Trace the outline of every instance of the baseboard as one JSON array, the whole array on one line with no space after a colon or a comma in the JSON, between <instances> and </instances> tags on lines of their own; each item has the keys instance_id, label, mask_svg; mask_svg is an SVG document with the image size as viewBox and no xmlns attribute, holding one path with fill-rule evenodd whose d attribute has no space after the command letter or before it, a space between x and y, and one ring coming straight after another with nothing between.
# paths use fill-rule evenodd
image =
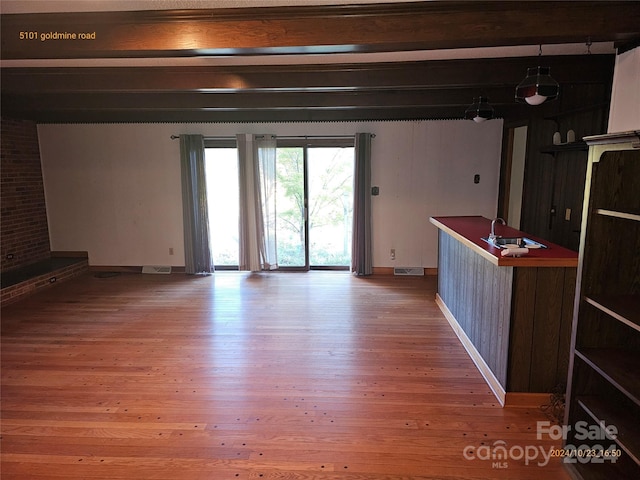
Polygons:
<instances>
[{"instance_id":1,"label":"baseboard","mask_svg":"<svg viewBox=\"0 0 640 480\"><path fill-rule=\"evenodd\" d=\"M386 275L393 276L394 274L394 268L392 267L373 267L372 270L372 274L375 275Z\"/></svg>"},{"instance_id":2,"label":"baseboard","mask_svg":"<svg viewBox=\"0 0 640 480\"><path fill-rule=\"evenodd\" d=\"M373 275L387 275L394 276L394 267L373 267L372 272L373 270ZM437 268L424 268L424 276L437 276Z\"/></svg>"},{"instance_id":3,"label":"baseboard","mask_svg":"<svg viewBox=\"0 0 640 480\"><path fill-rule=\"evenodd\" d=\"M129 266L107 265L90 265L89 270L96 272L110 272L133 273L142 273L142 266ZM387 276L394 276L394 267L373 267L372 275ZM425 276L437 276L437 268L424 268ZM172 266L172 273L185 273L185 266ZM74 255L59 255L62 256L76 256ZM75 252L79 254L84 252ZM63 254L68 252L60 252ZM221 269L222 272L225 269Z\"/></svg>"},{"instance_id":4,"label":"baseboard","mask_svg":"<svg viewBox=\"0 0 640 480\"><path fill-rule=\"evenodd\" d=\"M444 302L438 294L436 294L436 303L442 312L469 355L498 401L503 408L505 405L506 392L482 357L455 318Z\"/></svg>"},{"instance_id":5,"label":"baseboard","mask_svg":"<svg viewBox=\"0 0 640 480\"><path fill-rule=\"evenodd\" d=\"M142 273L142 266L122 266L94 265L89 266L89 270L93 272L108 272L131 273ZM171 273L185 273L185 266L171 266Z\"/></svg>"}]
</instances>

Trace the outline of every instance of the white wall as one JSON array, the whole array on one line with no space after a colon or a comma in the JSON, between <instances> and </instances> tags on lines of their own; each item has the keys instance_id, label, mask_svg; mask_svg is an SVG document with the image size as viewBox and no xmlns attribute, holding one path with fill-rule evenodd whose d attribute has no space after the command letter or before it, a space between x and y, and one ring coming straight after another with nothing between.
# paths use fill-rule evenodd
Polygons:
<instances>
[{"instance_id":1,"label":"white wall","mask_svg":"<svg viewBox=\"0 0 640 480\"><path fill-rule=\"evenodd\" d=\"M243 124L108 124L38 125L52 251L88 251L91 265L127 266L132 265L184 265L179 157L179 142L169 137L183 133L200 133L211 136L229 136L238 133L268 133L285 136L350 134L366 131L376 134L372 147L372 185L380 186L380 195L373 198L373 263L375 267L396 266L414 266L433 267L437 265L437 234L427 218L434 215L473 215L494 216L497 207L502 121L494 120L478 124L468 121L446 121L317 123ZM397 250L395 263L389 257L390 248ZM479 184L472 183L475 174L482 176ZM174 256L169 256L169 248L174 248Z\"/></svg>"},{"instance_id":2,"label":"white wall","mask_svg":"<svg viewBox=\"0 0 640 480\"><path fill-rule=\"evenodd\" d=\"M612 96L609 119L608 133L616 133L636 130L640 130L640 46L617 56L613 81Z\"/></svg>"},{"instance_id":3,"label":"white wall","mask_svg":"<svg viewBox=\"0 0 640 480\"><path fill-rule=\"evenodd\" d=\"M522 208L522 200L524 181L524 175L526 158L527 136L528 126L514 127L513 134L513 143L511 155L511 169L509 195L508 216L506 219L509 226L518 229L520 228Z\"/></svg>"}]
</instances>

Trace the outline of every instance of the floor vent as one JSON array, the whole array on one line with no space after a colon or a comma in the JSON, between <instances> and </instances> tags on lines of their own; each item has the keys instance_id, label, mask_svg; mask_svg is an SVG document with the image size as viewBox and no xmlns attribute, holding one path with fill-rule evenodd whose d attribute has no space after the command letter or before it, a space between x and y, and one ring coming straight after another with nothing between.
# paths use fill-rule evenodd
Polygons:
<instances>
[{"instance_id":1,"label":"floor vent","mask_svg":"<svg viewBox=\"0 0 640 480\"><path fill-rule=\"evenodd\" d=\"M142 273L149 274L170 274L171 272L171 266L143 266L142 269Z\"/></svg>"},{"instance_id":2,"label":"floor vent","mask_svg":"<svg viewBox=\"0 0 640 480\"><path fill-rule=\"evenodd\" d=\"M420 267L399 267L394 269L394 275L399 276L424 276L424 268Z\"/></svg>"}]
</instances>

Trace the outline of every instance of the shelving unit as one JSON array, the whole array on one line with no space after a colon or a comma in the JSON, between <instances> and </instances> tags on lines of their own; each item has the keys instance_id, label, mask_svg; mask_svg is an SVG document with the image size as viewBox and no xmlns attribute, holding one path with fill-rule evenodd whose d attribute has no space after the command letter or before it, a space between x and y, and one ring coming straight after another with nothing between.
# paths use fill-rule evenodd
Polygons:
<instances>
[{"instance_id":1,"label":"shelving unit","mask_svg":"<svg viewBox=\"0 0 640 480\"><path fill-rule=\"evenodd\" d=\"M566 448L577 452L573 458L565 459L568 470L576 478L587 480L604 478L611 479L640 479L640 131L621 134L588 137L589 155L580 244L578 275L574 308L565 423L569 432L565 444ZM614 427L608 432L603 426Z\"/></svg>"}]
</instances>

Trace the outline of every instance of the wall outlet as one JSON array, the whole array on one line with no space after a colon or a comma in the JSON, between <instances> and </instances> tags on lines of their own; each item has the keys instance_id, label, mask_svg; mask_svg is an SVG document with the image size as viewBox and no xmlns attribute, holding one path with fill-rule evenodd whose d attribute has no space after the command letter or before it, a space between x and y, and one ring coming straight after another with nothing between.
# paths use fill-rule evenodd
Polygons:
<instances>
[{"instance_id":1,"label":"wall outlet","mask_svg":"<svg viewBox=\"0 0 640 480\"><path fill-rule=\"evenodd\" d=\"M571 210L570 208L566 208L565 213L565 219L566 221L570 221L571 219Z\"/></svg>"},{"instance_id":2,"label":"wall outlet","mask_svg":"<svg viewBox=\"0 0 640 480\"><path fill-rule=\"evenodd\" d=\"M390 249L390 256L391 260L395 260L396 258L396 253L395 249Z\"/></svg>"},{"instance_id":3,"label":"wall outlet","mask_svg":"<svg viewBox=\"0 0 640 480\"><path fill-rule=\"evenodd\" d=\"M169 255L174 255L174 249L175 248L171 247L169 249Z\"/></svg>"}]
</instances>

